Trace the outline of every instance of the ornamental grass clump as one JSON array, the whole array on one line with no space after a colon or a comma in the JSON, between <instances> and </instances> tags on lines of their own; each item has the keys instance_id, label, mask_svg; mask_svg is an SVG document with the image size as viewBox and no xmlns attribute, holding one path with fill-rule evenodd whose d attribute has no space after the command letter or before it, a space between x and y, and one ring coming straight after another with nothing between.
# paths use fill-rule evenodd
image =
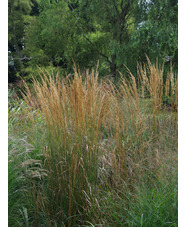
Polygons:
<instances>
[{"instance_id":1,"label":"ornamental grass clump","mask_svg":"<svg viewBox=\"0 0 186 227\"><path fill-rule=\"evenodd\" d=\"M61 220L66 225L70 226L74 223L76 219L82 219L81 215L88 212L92 200L94 196L93 193L96 189L98 178L98 166L101 155L99 145L102 140L104 135L109 133L109 129L105 129L106 124L109 124L110 109L112 101L112 95L102 89L102 85L98 84L98 74L93 72L85 78L84 83L81 75L74 68L74 77L73 81L61 79L58 74L55 78L43 72L41 79L41 83L33 79L33 87L34 91L31 92L26 84L26 92L24 97L30 109L39 109L45 119L46 135L46 143L43 148L44 166L48 173L46 188L43 191L43 195L38 202L41 204L42 210L46 211L49 218L48 225L51 226L51 216L56 220ZM31 116L33 125L36 121L33 110ZM35 93L34 102L32 92Z\"/></svg>"},{"instance_id":2,"label":"ornamental grass clump","mask_svg":"<svg viewBox=\"0 0 186 227\"><path fill-rule=\"evenodd\" d=\"M30 131L34 142L41 155L42 167L48 175L43 177L39 183L36 181L33 187L34 215L32 224L50 226L68 226L83 225L88 223L99 224L105 226L109 218L108 210L101 206L103 201L107 201L110 195L115 195L115 192L124 191L129 195L136 195L140 190L141 184L147 175L151 174L158 180L170 175L166 164L167 160L173 161L176 151L177 114L162 108L162 101L165 93L173 97L177 90L177 83L170 74L163 84L163 71L149 62L149 69L138 68L141 78L141 84L136 85L136 80L130 72L127 80L122 74L116 88L109 79L98 83L98 73L93 71L83 76L74 66L74 78L61 79L58 73L55 77L43 70L39 81L34 79L32 90L25 84L25 90L24 99L27 104L27 108L33 127ZM127 201L123 193L122 204L126 204ZM118 203L115 210L118 214ZM150 100L145 96L150 94ZM176 170L176 163L172 165ZM113 198L117 204L117 198ZM139 89L141 88L142 96Z\"/></svg>"},{"instance_id":3,"label":"ornamental grass clump","mask_svg":"<svg viewBox=\"0 0 186 227\"><path fill-rule=\"evenodd\" d=\"M115 153L118 160L119 160L114 171L119 173L119 177L121 181L125 181L127 182L132 181L134 182L137 177L138 179L139 169L139 163L146 159L147 155L147 149L151 140L153 136L148 133L147 117L146 112L140 105L141 100L138 93L136 80L129 70L129 77L128 81L123 75L120 75L120 80L118 86L117 95L118 99L117 106L115 106L115 119L114 123L113 131L115 131L114 137L116 142Z\"/></svg>"},{"instance_id":4,"label":"ornamental grass clump","mask_svg":"<svg viewBox=\"0 0 186 227\"><path fill-rule=\"evenodd\" d=\"M150 95L151 103L152 103L153 111L156 111L157 109L161 109L162 105L163 89L163 74L164 70L163 65L161 69L158 64L158 62L157 60L156 65L154 65L150 62L149 58L147 58L148 64L147 66L144 66L144 68L140 65L138 68L138 74L141 80L142 94L142 98L144 98L146 94L145 95L145 91L148 91Z\"/></svg>"},{"instance_id":5,"label":"ornamental grass clump","mask_svg":"<svg viewBox=\"0 0 186 227\"><path fill-rule=\"evenodd\" d=\"M152 64L149 59L147 56L147 58L148 64L143 67L140 64L138 67L138 74L140 79L141 89L141 97L145 99L149 92L154 113L155 111L163 109L164 104L167 104L173 111L177 111L178 109L178 76L177 74L173 72L173 68L171 64L170 66L170 70L165 77L164 72L164 66L160 67L158 63L158 61L156 61L156 65Z\"/></svg>"},{"instance_id":6,"label":"ornamental grass clump","mask_svg":"<svg viewBox=\"0 0 186 227\"><path fill-rule=\"evenodd\" d=\"M33 158L34 156L34 146L28 142L28 138L26 136L23 138L17 138L9 134L9 143L8 166L8 174L9 172L8 179L8 206L9 222L9 226L29 226L30 222L29 219L32 213L31 204L35 202L31 200L31 196L30 195L34 194L33 186L34 182L39 182L43 178L47 176L46 170L42 168L41 160Z\"/></svg>"}]
</instances>

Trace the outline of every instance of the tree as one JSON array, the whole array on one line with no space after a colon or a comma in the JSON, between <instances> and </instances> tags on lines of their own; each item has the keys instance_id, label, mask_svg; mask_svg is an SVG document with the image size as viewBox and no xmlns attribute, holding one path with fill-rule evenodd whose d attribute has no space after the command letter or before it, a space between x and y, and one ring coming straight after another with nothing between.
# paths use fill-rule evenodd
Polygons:
<instances>
[{"instance_id":1,"label":"tree","mask_svg":"<svg viewBox=\"0 0 186 227\"><path fill-rule=\"evenodd\" d=\"M16 75L14 74L19 73L22 77L24 74L24 62L25 58L24 53L24 43L25 27L28 23L30 19L30 15L31 11L33 16L34 14L34 8L32 8L37 6L37 0L9 0L8 3L8 30L9 34L8 39L9 64L9 77L10 81L12 81L16 80Z\"/></svg>"},{"instance_id":2,"label":"tree","mask_svg":"<svg viewBox=\"0 0 186 227\"><path fill-rule=\"evenodd\" d=\"M121 68L122 64L120 60L121 51L126 51L128 43L130 38L130 34L133 29L132 24L134 23L134 19L135 13L138 7L137 1L133 0L121 1L115 0L107 0L109 1L102 0L96 1L87 0L85 8L83 4L84 1L79 1L82 5L83 10L79 11L85 16L80 18L85 18L88 23L82 23L82 30L93 34L97 34L97 33L101 34L102 42L99 42L99 46L84 32L84 37L100 56L105 59L106 63L109 65L110 71L112 75L116 75L116 71Z\"/></svg>"},{"instance_id":3,"label":"tree","mask_svg":"<svg viewBox=\"0 0 186 227\"><path fill-rule=\"evenodd\" d=\"M177 0L166 1L127 0L67 0L42 0L38 1L34 0L23 0L21 1L31 2L31 10L29 13L29 19L25 24L25 11L18 11L24 18L19 25L24 26L16 31L24 34L20 40L24 38L24 50L16 49L18 55L20 53L25 55L28 60L24 65L24 72L27 72L37 65L46 67L50 66L54 67L58 66L67 71L72 71L72 58L82 69L96 66L99 59L103 74L110 73L115 76L118 70L124 72L126 65L135 75L137 62L145 62L147 54L152 61L157 57L163 61L173 60L176 64L177 44Z\"/></svg>"},{"instance_id":4,"label":"tree","mask_svg":"<svg viewBox=\"0 0 186 227\"><path fill-rule=\"evenodd\" d=\"M178 63L177 61L178 43L178 20L177 16L178 10L178 4L177 0L165 1L156 0L156 1L152 0L150 1L143 1L142 3L144 10L142 21L137 26L131 37L131 44L130 46L133 54L132 57L135 61L142 62L146 62L146 56L147 54L152 61L156 61L157 56L160 62L165 62L170 63L171 60L177 67Z\"/></svg>"},{"instance_id":5,"label":"tree","mask_svg":"<svg viewBox=\"0 0 186 227\"><path fill-rule=\"evenodd\" d=\"M81 67L86 68L94 66L99 59L109 67L112 74L116 75L118 51L121 47L123 45L127 46L131 25L130 26L134 5L134 1L119 1L111 0L107 2L103 0L99 1L69 1L40 1L40 13L39 17L32 21L31 26L27 29L26 44L26 49L29 55L33 56L31 63L44 63L38 59L40 53L47 62L53 62L54 65L60 65L67 68L72 64L72 58Z\"/></svg>"}]
</instances>

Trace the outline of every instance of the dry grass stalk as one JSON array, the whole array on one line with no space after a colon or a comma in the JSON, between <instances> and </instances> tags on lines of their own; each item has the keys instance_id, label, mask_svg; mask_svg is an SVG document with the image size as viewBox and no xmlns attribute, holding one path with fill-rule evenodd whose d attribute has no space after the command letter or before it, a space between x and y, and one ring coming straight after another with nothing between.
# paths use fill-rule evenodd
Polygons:
<instances>
[{"instance_id":1,"label":"dry grass stalk","mask_svg":"<svg viewBox=\"0 0 186 227\"><path fill-rule=\"evenodd\" d=\"M173 110L177 110L177 97L178 99L177 90L177 76L174 76L172 64L170 67L170 71L167 76L164 85L163 79L164 71L164 67L160 68L158 64L158 61L156 61L156 65L153 65L150 61L148 57L147 56L148 63L149 64L143 67L141 66L143 65L138 65L138 74L140 79L142 91L142 98L145 98L145 89L149 92L153 108L154 113L157 109L158 110L162 109L164 100L166 101L170 98L170 104Z\"/></svg>"},{"instance_id":2,"label":"dry grass stalk","mask_svg":"<svg viewBox=\"0 0 186 227\"><path fill-rule=\"evenodd\" d=\"M29 106L34 109L39 108L45 119L48 138L48 147L45 167L48 172L48 179L56 193L56 199L62 207L66 204L66 211L67 216L72 216L79 210L84 196L77 192L77 186L79 191L85 191L90 197L89 188L89 181L94 181L96 184L97 172L97 168L99 156L97 143L102 139L102 128L106 123L107 119L110 114L110 109L112 101L112 96L109 92L105 92L102 85L98 84L98 74L94 75L94 71L86 77L84 83L82 77L75 68L74 71L74 80L60 80L58 73L55 79L44 71L41 77L41 83L33 79L33 87L37 104L37 108L33 102L33 95L26 84L26 95L24 95L25 100ZM53 179L54 173L56 177ZM69 218L69 226L71 222Z\"/></svg>"},{"instance_id":3,"label":"dry grass stalk","mask_svg":"<svg viewBox=\"0 0 186 227\"><path fill-rule=\"evenodd\" d=\"M61 80L59 74L55 77L43 72L40 83L34 79L33 86L37 106L33 101L33 96L27 85L25 99L32 109L39 110L43 115L46 123L47 149L44 149L45 167L47 169L48 189L44 191L43 198L38 197L43 208L49 214L57 218L72 217L73 216L88 212L92 202L97 200L94 196L99 180L103 185L103 179L110 181L110 185L119 185L122 179L135 182L136 175L143 174L142 165L150 166L155 158L158 166L160 161L159 152L154 158L150 149L154 149L151 144L154 137L153 133L150 134L151 126L150 117L146 115L145 110L141 109L140 102L141 101L134 76L129 71L130 79L126 80L121 74L121 82L118 86L118 91L110 80L98 84L98 74L93 71L84 78L74 66L74 79ZM163 86L163 68L159 69L158 62L155 67L149 61L148 66L143 69L141 65L138 68L142 85L142 98L145 99L145 90L147 89L151 97L154 112L162 106ZM177 79L175 82L171 77L166 83L165 90L168 92L170 82L172 87L171 92L171 98L177 91ZM69 218L66 224L73 226L73 220ZM109 85L109 89L105 89L105 85ZM34 115L30 115L35 123ZM104 168L99 168L102 163ZM54 203L50 204L51 199ZM55 211L53 207L57 207Z\"/></svg>"},{"instance_id":4,"label":"dry grass stalk","mask_svg":"<svg viewBox=\"0 0 186 227\"><path fill-rule=\"evenodd\" d=\"M147 89L150 94L152 104L154 112L159 109L160 109L162 105L163 89L163 75L164 67L160 68L158 64L158 60L156 61L156 65L153 65L150 61L148 57L147 56L148 64L148 65L143 68L142 65L139 65L138 68L138 73L141 81L142 89L142 98L146 97L145 96L145 90Z\"/></svg>"}]
</instances>

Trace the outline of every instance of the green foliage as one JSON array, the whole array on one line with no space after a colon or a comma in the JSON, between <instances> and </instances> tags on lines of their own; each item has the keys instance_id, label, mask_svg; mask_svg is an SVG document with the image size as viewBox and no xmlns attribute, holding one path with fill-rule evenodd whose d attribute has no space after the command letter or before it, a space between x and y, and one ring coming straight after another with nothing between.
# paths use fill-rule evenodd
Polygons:
<instances>
[{"instance_id":1,"label":"green foliage","mask_svg":"<svg viewBox=\"0 0 186 227\"><path fill-rule=\"evenodd\" d=\"M8 196L9 202L8 206L9 220L9 226L22 226L18 223L20 223L23 221L20 214L19 210L21 210L24 205L23 200L24 202L23 188L22 184L23 184L22 180L20 178L21 172L22 171L15 167L22 161L20 160L16 163L11 160L11 158L9 158L8 173L9 173L8 186L8 192L9 198ZM9 139L9 143L11 147L11 142Z\"/></svg>"},{"instance_id":2,"label":"green foliage","mask_svg":"<svg viewBox=\"0 0 186 227\"><path fill-rule=\"evenodd\" d=\"M135 55L131 57L139 62L145 62L145 54L147 54L154 63L156 61L155 57L157 57L161 62L166 61L170 62L171 59L177 65L176 53L178 48L178 38L177 9L178 5L177 1L162 1L151 1L146 7L144 17L142 21L137 25L136 29L131 36L131 43L132 53Z\"/></svg>"},{"instance_id":3,"label":"green foliage","mask_svg":"<svg viewBox=\"0 0 186 227\"><path fill-rule=\"evenodd\" d=\"M66 77L67 75L67 70L64 69L60 67L54 67L52 63L51 63L46 66L45 67L41 65L42 66L35 66L35 67L31 65L30 66L26 68L26 72L27 76L24 77L25 81L27 81L30 85L31 86L32 86L33 78L39 80L37 81L41 81L41 77L39 76L43 73L42 72L46 71L51 75L57 75L55 74L60 73L61 77Z\"/></svg>"},{"instance_id":4,"label":"green foliage","mask_svg":"<svg viewBox=\"0 0 186 227\"><path fill-rule=\"evenodd\" d=\"M153 179L153 177L149 176L151 182L143 182L142 184L135 193L128 190L126 183L123 183L121 187L118 191L113 191L112 193L108 193L105 197L102 203L101 209L103 217L107 214L106 226L131 226L129 227L138 226L154 226L152 227L161 226L177 226L178 218L178 195L177 178L177 174L171 179L169 183L161 182L157 179ZM134 184L134 189L136 186Z\"/></svg>"},{"instance_id":5,"label":"green foliage","mask_svg":"<svg viewBox=\"0 0 186 227\"><path fill-rule=\"evenodd\" d=\"M96 66L98 59L104 67L103 73L107 72L115 74L117 70L126 73L125 64L129 67L132 73L136 76L136 62L146 62L146 53L154 63L157 56L160 62L164 61L168 63L171 59L177 70L178 36L177 13L178 1L131 1L111 0L107 2L103 0L99 1L58 1L30 0L14 1L10 0L9 3L9 68L10 78L15 79L15 72L19 72L20 76L27 76L31 69L37 65L41 67L51 65L60 67L68 72L72 72L73 67L72 60L83 69L91 68Z\"/></svg>"},{"instance_id":6,"label":"green foliage","mask_svg":"<svg viewBox=\"0 0 186 227\"><path fill-rule=\"evenodd\" d=\"M8 117L9 131L13 131L12 130L18 134L23 133L24 136L24 129L25 129L30 126L31 123L29 119L28 118L26 111L27 108L24 101L20 99L19 100L18 94L19 94L17 90L15 89L11 90L8 90Z\"/></svg>"},{"instance_id":7,"label":"green foliage","mask_svg":"<svg viewBox=\"0 0 186 227\"><path fill-rule=\"evenodd\" d=\"M9 70L9 82L13 82L17 79L16 74L20 74L18 75L23 76L25 75L26 61L28 57L29 60L30 56L25 56L25 50L24 52L25 44L25 29L32 19L35 16L33 8L37 4L38 0L9 0L8 3L8 30L9 34L8 39ZM32 11L32 17L30 14Z\"/></svg>"},{"instance_id":8,"label":"green foliage","mask_svg":"<svg viewBox=\"0 0 186 227\"><path fill-rule=\"evenodd\" d=\"M9 137L9 147L8 170L8 212L9 218L8 222L9 226L29 226L30 221L28 212L30 212L30 202L29 193L32 193L32 180L39 176L35 173L40 170L39 163L39 161L32 159L33 146L27 142L27 138L25 135L21 139L18 137L13 137L11 134Z\"/></svg>"}]
</instances>

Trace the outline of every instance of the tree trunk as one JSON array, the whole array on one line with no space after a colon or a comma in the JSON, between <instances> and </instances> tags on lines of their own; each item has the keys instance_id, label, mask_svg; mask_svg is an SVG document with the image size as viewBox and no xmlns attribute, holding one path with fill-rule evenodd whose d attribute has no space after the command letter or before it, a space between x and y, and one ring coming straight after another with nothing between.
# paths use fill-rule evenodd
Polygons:
<instances>
[{"instance_id":1,"label":"tree trunk","mask_svg":"<svg viewBox=\"0 0 186 227\"><path fill-rule=\"evenodd\" d=\"M22 55L21 55L17 41L15 29L15 27L13 23L13 27L14 41L15 49L17 54L20 65L22 66Z\"/></svg>"},{"instance_id":2,"label":"tree trunk","mask_svg":"<svg viewBox=\"0 0 186 227\"><path fill-rule=\"evenodd\" d=\"M13 5L11 5L11 9L10 10L13 16L11 22L12 22L12 26L14 38L12 39L14 39L14 43L16 52L21 69L23 64L22 61L22 57L18 44L16 34L16 30L14 20L14 13L15 13L13 9ZM14 2L13 3L14 5Z\"/></svg>"},{"instance_id":3,"label":"tree trunk","mask_svg":"<svg viewBox=\"0 0 186 227\"><path fill-rule=\"evenodd\" d=\"M116 65L115 60L116 62L116 54L114 54L110 57L112 58L112 62L110 64L110 70L112 75L115 76L116 76L116 67L117 69Z\"/></svg>"}]
</instances>

